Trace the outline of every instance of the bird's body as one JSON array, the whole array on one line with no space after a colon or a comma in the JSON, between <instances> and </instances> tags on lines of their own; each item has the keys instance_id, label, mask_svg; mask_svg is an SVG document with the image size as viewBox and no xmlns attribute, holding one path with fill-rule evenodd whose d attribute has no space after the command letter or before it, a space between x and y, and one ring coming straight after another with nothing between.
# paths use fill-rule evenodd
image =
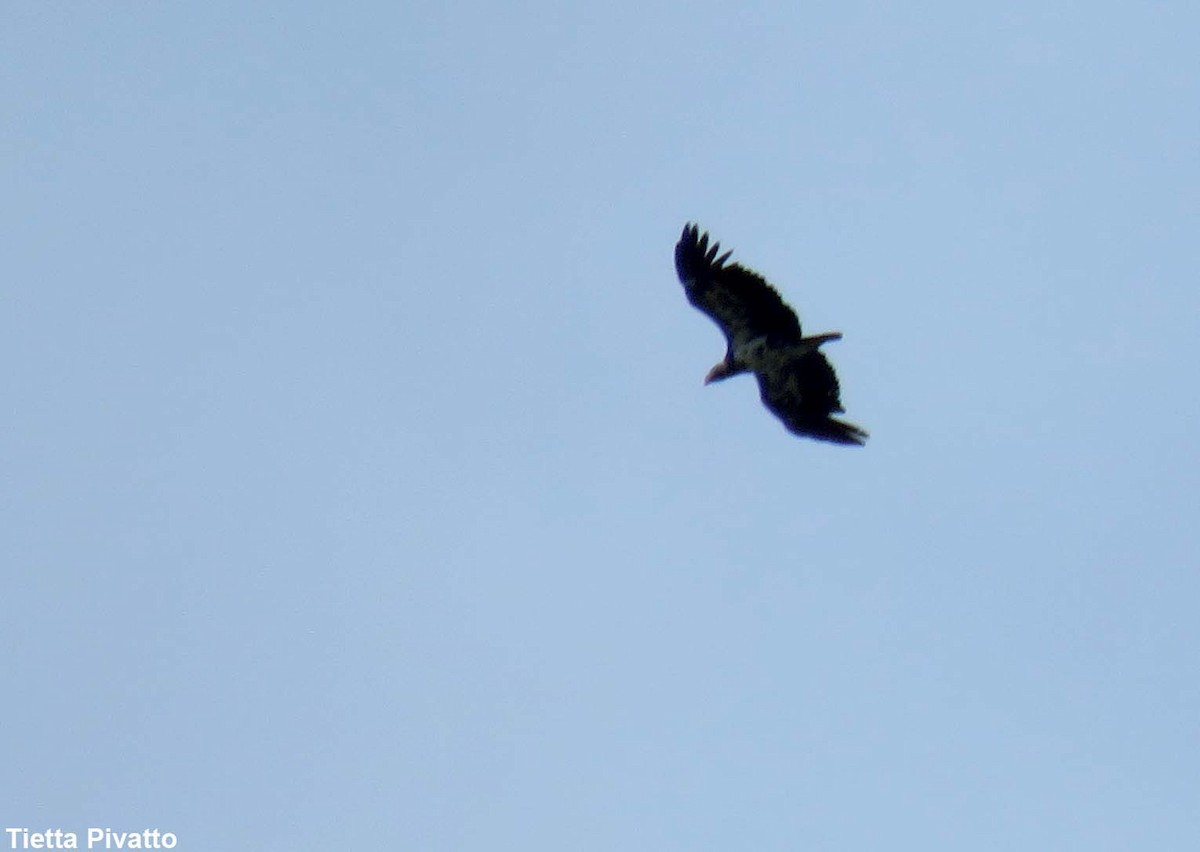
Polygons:
<instances>
[{"instance_id":1,"label":"bird's body","mask_svg":"<svg viewBox=\"0 0 1200 852\"><path fill-rule=\"evenodd\" d=\"M855 425L834 418L830 415L842 412L836 375L826 358L818 351L821 344L842 338L840 333L828 333L804 338L797 316L762 277L738 264L726 264L731 252L718 257L719 243L709 244L709 236L694 225L687 225L675 249L676 269L690 303L716 321L727 339L726 357L712 368L705 380L705 384L750 371L758 380L762 402L795 434L843 444L863 444L868 434Z\"/></svg>"}]
</instances>

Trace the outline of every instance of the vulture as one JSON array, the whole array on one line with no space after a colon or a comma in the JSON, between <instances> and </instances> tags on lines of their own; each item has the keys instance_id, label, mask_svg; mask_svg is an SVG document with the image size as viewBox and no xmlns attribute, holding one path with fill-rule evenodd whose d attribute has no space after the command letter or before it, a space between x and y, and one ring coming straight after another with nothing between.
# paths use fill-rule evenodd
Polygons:
<instances>
[{"instance_id":1,"label":"vulture","mask_svg":"<svg viewBox=\"0 0 1200 852\"><path fill-rule=\"evenodd\" d=\"M782 420L787 429L796 435L847 445L863 445L869 433L859 427L831 416L844 411L839 398L839 385L832 366L818 348L823 344L843 337L838 331L804 337L796 314L761 276L737 263L726 264L732 252L718 255L720 246L694 224L686 225L675 249L675 266L689 302L716 322L727 340L726 356L707 373L705 385L743 373L754 372L763 404Z\"/></svg>"}]
</instances>

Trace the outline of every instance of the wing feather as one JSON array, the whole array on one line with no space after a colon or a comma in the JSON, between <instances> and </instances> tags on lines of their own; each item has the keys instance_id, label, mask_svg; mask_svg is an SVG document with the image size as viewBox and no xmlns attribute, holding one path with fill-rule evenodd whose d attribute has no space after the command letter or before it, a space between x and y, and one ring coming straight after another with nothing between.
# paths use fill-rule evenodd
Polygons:
<instances>
[{"instance_id":1,"label":"wing feather","mask_svg":"<svg viewBox=\"0 0 1200 852\"><path fill-rule=\"evenodd\" d=\"M691 304L712 318L722 330L732 346L766 335L773 342L787 345L798 341L802 338L801 325L795 313L760 275L738 264L725 265L732 251L718 256L719 242L709 243L709 234L700 232L698 226L689 223L684 229L675 250L676 269Z\"/></svg>"},{"instance_id":2,"label":"wing feather","mask_svg":"<svg viewBox=\"0 0 1200 852\"><path fill-rule=\"evenodd\" d=\"M844 444L863 444L868 436L867 432L850 423L835 419L831 415L843 411L839 396L839 387L835 372L823 354L814 350L774 370L756 372L761 398L765 406L780 418L792 433Z\"/></svg>"}]
</instances>

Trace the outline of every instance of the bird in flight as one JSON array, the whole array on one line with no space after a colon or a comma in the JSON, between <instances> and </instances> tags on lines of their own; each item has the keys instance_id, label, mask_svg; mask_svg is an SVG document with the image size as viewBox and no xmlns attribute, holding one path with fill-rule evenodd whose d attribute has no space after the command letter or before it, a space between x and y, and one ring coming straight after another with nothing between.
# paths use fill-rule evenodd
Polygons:
<instances>
[{"instance_id":1,"label":"bird in flight","mask_svg":"<svg viewBox=\"0 0 1200 852\"><path fill-rule=\"evenodd\" d=\"M839 385L833 368L818 347L842 337L837 331L804 338L797 315L761 276L739 264L726 264L732 252L718 255L720 246L694 224L686 225L675 249L675 266L690 303L715 321L728 341L725 357L705 376L705 385L751 371L758 381L762 402L795 434L829 442L862 446L869 434L856 425L830 416L844 411L839 398Z\"/></svg>"}]
</instances>

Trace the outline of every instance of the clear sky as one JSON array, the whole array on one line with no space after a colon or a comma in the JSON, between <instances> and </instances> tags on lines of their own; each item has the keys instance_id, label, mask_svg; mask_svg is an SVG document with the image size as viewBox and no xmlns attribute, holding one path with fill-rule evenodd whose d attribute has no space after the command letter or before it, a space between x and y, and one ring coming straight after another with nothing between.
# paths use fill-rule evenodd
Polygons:
<instances>
[{"instance_id":1,"label":"clear sky","mask_svg":"<svg viewBox=\"0 0 1200 852\"><path fill-rule=\"evenodd\" d=\"M0 553L3 575L0 819L5 827L174 831L186 850L1194 850L1200 842L1200 560L1197 547L1200 228L1200 7L1191 2L514 2L37 2L0 5L0 360ZM812 332L844 332L827 350L840 374L847 417L873 433L861 450L796 439L761 407L751 378L701 387L724 347L716 327L686 304L672 268L673 242L692 219L777 285Z\"/></svg>"}]
</instances>

